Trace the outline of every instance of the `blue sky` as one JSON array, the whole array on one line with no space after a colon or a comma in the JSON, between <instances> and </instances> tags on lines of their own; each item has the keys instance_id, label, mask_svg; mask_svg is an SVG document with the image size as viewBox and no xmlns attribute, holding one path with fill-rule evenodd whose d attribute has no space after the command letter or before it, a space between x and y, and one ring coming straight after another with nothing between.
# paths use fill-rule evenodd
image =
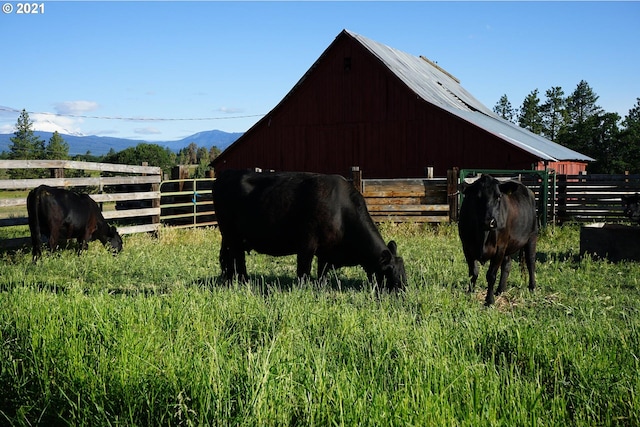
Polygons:
<instances>
[{"instance_id":1,"label":"blue sky","mask_svg":"<svg viewBox=\"0 0 640 427\"><path fill-rule=\"evenodd\" d=\"M0 14L1 65L0 70L0 133L13 133L19 110L28 110L36 130L159 141L176 140L203 130L245 131L271 110L288 92L344 28L411 54L427 56L459 79L462 86L491 109L504 93L517 108L528 93L537 88L543 100L546 89L560 85L568 96L582 79L599 95L599 106L624 117L640 97L640 2L266 2L128 2L44 1L44 14L16 14L17 2L2 0L13 6L13 12Z\"/></svg>"}]
</instances>

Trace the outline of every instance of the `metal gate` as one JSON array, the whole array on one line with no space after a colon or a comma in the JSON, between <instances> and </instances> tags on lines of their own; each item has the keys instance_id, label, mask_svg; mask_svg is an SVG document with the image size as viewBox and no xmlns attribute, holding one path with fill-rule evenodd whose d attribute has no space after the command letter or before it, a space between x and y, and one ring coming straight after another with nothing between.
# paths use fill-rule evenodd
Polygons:
<instances>
[{"instance_id":1,"label":"metal gate","mask_svg":"<svg viewBox=\"0 0 640 427\"><path fill-rule=\"evenodd\" d=\"M200 179L180 179L163 181L160 185L161 199L161 209L160 222L178 228L196 227L216 225L215 213L213 204L212 189L214 178L202 178Z\"/></svg>"}]
</instances>

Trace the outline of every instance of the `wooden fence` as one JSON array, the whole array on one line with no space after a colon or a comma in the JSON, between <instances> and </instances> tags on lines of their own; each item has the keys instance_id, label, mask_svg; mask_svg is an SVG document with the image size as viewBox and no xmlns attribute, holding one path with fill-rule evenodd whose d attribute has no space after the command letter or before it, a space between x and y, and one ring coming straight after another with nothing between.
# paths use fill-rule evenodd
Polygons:
<instances>
[{"instance_id":1,"label":"wooden fence","mask_svg":"<svg viewBox=\"0 0 640 427\"><path fill-rule=\"evenodd\" d=\"M372 218L377 222L389 221L396 222L410 222L433 223L448 222L450 218L450 206L448 200L448 185L447 178L384 179L363 179L359 168L353 168L351 178L355 187L362 193Z\"/></svg>"},{"instance_id":2,"label":"wooden fence","mask_svg":"<svg viewBox=\"0 0 640 427\"><path fill-rule=\"evenodd\" d=\"M612 222L629 221L624 216L622 203L621 199L623 195L632 195L640 192L640 175L622 174L618 175L608 174L583 174L579 175L557 175L557 222L561 223L570 222Z\"/></svg>"},{"instance_id":3,"label":"wooden fence","mask_svg":"<svg viewBox=\"0 0 640 427\"><path fill-rule=\"evenodd\" d=\"M0 197L0 228L28 224L26 205L26 191L43 184L59 187L71 187L89 194L102 207L104 218L115 223L121 234L156 231L161 223L176 227L210 226L216 224L211 190L214 179L181 179L162 181L161 168L153 167L69 161L23 160L0 160L0 171L37 169L50 171L51 178L37 179L0 179L0 190L5 195ZM523 182L534 190L537 200L547 200L547 207L539 206L538 211L548 214L550 222L560 223L573 222L624 222L621 196L640 193L640 175L557 175L550 173L546 187L542 185L540 175L534 179L520 176ZM351 178L354 186L361 191L374 221L441 223L457 220L459 196L457 190L459 177L456 170L452 170L446 178L380 179L364 179L359 168L353 167ZM14 238L0 239L0 248L16 247L28 242L28 236L19 236Z\"/></svg>"},{"instance_id":4,"label":"wooden fence","mask_svg":"<svg viewBox=\"0 0 640 427\"><path fill-rule=\"evenodd\" d=\"M102 208L105 219L116 223L120 234L154 231L158 229L160 216L160 196L159 187L162 177L161 169L156 167L56 160L0 160L0 171L39 170L48 170L51 178L29 179L0 179L0 189L4 195L0 200L0 227L27 225L28 221L26 206L27 191L43 184L58 187L70 187L89 194ZM0 240L0 247L15 247L28 242L28 237L16 237Z\"/></svg>"}]
</instances>

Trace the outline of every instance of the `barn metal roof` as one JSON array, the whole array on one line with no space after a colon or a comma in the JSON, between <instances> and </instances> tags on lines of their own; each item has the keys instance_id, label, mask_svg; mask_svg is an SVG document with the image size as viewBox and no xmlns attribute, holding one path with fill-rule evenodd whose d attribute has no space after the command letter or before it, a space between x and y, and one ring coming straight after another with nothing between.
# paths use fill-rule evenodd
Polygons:
<instances>
[{"instance_id":1,"label":"barn metal roof","mask_svg":"<svg viewBox=\"0 0 640 427\"><path fill-rule=\"evenodd\" d=\"M424 100L443 109L456 116L495 135L500 138L546 161L595 161L592 158L570 149L529 131L502 118L485 106L460 85L459 80L441 68L436 64L423 57L417 57L385 45L345 29L344 32L362 44L413 91Z\"/></svg>"}]
</instances>

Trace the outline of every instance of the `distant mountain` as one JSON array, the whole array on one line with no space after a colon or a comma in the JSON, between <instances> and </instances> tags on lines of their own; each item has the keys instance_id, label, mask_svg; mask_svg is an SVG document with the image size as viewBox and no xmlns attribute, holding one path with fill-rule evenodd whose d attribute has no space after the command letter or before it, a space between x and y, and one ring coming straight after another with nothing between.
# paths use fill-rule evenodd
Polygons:
<instances>
[{"instance_id":1,"label":"distant mountain","mask_svg":"<svg viewBox=\"0 0 640 427\"><path fill-rule=\"evenodd\" d=\"M194 142L199 147L206 147L209 149L213 146L215 146L221 150L225 149L244 134L239 132L231 133L218 130L207 131L199 132L190 136L177 141L165 142L159 145L167 146L167 147L176 152Z\"/></svg>"},{"instance_id":2,"label":"distant mountain","mask_svg":"<svg viewBox=\"0 0 640 427\"><path fill-rule=\"evenodd\" d=\"M187 146L191 143L195 143L199 147L205 147L209 149L213 146L217 146L220 150L224 150L242 135L242 133L230 133L218 130L212 130L208 131L203 131L177 141L149 141L97 136L80 136L60 134L63 139L70 145L69 153L72 155L85 154L89 152L93 155L99 156L107 154L111 148L117 152L144 142L155 144L166 147L175 152ZM0 152L4 151L9 153L10 138L15 137L13 133L9 134L0 134ZM47 143L52 136L52 132L44 132L36 131L35 134Z\"/></svg>"}]
</instances>

